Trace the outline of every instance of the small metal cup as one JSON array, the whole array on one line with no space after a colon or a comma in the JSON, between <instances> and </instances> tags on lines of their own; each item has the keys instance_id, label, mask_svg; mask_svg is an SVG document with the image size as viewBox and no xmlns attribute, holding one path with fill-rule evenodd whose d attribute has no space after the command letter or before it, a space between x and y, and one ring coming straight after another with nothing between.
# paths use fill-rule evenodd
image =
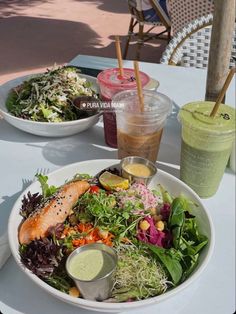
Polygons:
<instances>
[{"instance_id":1,"label":"small metal cup","mask_svg":"<svg viewBox=\"0 0 236 314\"><path fill-rule=\"evenodd\" d=\"M114 249L104 244L100 243L92 243L94 244L89 244L78 248L71 253L68 257L66 263L66 270L68 274L74 281L76 285L83 297L85 299L97 301L101 301L109 298L114 284L114 272L116 268L118 258L116 253ZM87 280L81 280L75 277L70 273L69 266L71 260L75 255L79 254L84 251L92 249L100 250L109 254L112 258L114 262L114 266L105 276L91 280L85 281Z\"/></svg>"},{"instance_id":2,"label":"small metal cup","mask_svg":"<svg viewBox=\"0 0 236 314\"><path fill-rule=\"evenodd\" d=\"M149 184L153 177L157 172L157 168L156 168L155 164L147 159L137 156L128 156L130 157L126 157L121 160L120 165L121 169L122 177L127 178L130 182L131 183L138 182L136 183L141 183L147 185ZM140 176L134 175L126 170L124 169L126 165L130 164L134 164L134 163L146 165L150 170L151 171L151 175L149 176Z\"/></svg>"}]
</instances>

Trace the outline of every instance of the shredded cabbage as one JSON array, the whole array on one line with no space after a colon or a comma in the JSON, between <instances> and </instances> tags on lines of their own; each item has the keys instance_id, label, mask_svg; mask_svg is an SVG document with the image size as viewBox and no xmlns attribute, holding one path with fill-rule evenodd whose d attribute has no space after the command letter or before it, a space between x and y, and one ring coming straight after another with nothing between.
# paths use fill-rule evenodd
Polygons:
<instances>
[{"instance_id":1,"label":"shredded cabbage","mask_svg":"<svg viewBox=\"0 0 236 314\"><path fill-rule=\"evenodd\" d=\"M91 83L79 75L79 70L74 67L60 67L55 69L49 70L46 73L40 74L24 82L19 86L11 90L7 100L6 105L10 113L17 117L30 120L44 122L56 122L69 121L87 117L91 112L76 109L72 105L73 100L78 96L87 96L97 98L97 94L92 88Z\"/></svg>"}]
</instances>

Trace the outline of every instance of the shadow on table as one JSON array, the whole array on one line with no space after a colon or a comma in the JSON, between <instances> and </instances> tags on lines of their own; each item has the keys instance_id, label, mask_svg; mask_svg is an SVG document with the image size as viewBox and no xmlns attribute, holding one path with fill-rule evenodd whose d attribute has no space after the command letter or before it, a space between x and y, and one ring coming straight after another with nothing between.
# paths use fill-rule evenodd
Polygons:
<instances>
[{"instance_id":1,"label":"shadow on table","mask_svg":"<svg viewBox=\"0 0 236 314\"><path fill-rule=\"evenodd\" d=\"M54 141L58 142L65 141L72 141L72 139L78 139L78 143L79 142L89 143L90 139L94 139L92 141L99 145L105 145L103 132L103 128L96 125L80 133L76 134L72 136L64 137L47 137L34 135L20 130L14 127L3 120L0 120L0 126L1 130L0 135L0 140L9 142L18 143L25 143L26 145L32 143L54 142ZM42 147L39 144L38 147Z\"/></svg>"},{"instance_id":2,"label":"shadow on table","mask_svg":"<svg viewBox=\"0 0 236 314\"><path fill-rule=\"evenodd\" d=\"M157 168L162 170L174 176L179 179L180 175L180 171L177 167L176 169L176 165L166 164L160 163L162 162L157 162Z\"/></svg>"},{"instance_id":3,"label":"shadow on table","mask_svg":"<svg viewBox=\"0 0 236 314\"><path fill-rule=\"evenodd\" d=\"M31 314L40 314L44 313L47 314L73 314L77 313L84 314L91 314L91 311L84 310L80 308L74 307L55 298L38 286L23 273L18 267L12 257L8 261L0 271L1 282L0 283L0 288L1 302L7 306L14 310L18 313ZM0 311L2 310L3 314L11 312L4 312L2 308ZM9 285L9 279L12 282Z\"/></svg>"},{"instance_id":4,"label":"shadow on table","mask_svg":"<svg viewBox=\"0 0 236 314\"><path fill-rule=\"evenodd\" d=\"M106 147L102 148L94 145L95 144L90 144L80 143L76 144L68 141L60 141L56 142L49 143L44 147L42 152L45 159L49 161L54 164L62 166L73 163L86 160L101 159L117 159L117 154L115 150L110 150Z\"/></svg>"},{"instance_id":5,"label":"shadow on table","mask_svg":"<svg viewBox=\"0 0 236 314\"><path fill-rule=\"evenodd\" d=\"M104 159L117 158L117 154L115 150L106 146L104 139L104 132L102 126L97 125L85 131L80 133L73 136L61 138L49 138L33 136L29 135L20 138L22 141L27 140L26 145L32 147L36 153L41 152L45 159L56 165L63 166L68 164L86 160L99 159ZM27 134L20 131L19 135ZM12 142L14 138L12 135Z\"/></svg>"},{"instance_id":6,"label":"shadow on table","mask_svg":"<svg viewBox=\"0 0 236 314\"><path fill-rule=\"evenodd\" d=\"M179 178L180 151L181 145L181 126L177 119L179 111L179 106L175 103L173 103L172 112L168 118L165 126L160 147L160 150L158 156L158 167L166 172L171 174L178 178Z\"/></svg>"},{"instance_id":7,"label":"shadow on table","mask_svg":"<svg viewBox=\"0 0 236 314\"><path fill-rule=\"evenodd\" d=\"M8 195L1 196L1 197L3 201L0 205L0 222L1 220L0 229L0 235L7 231L7 228L9 216L12 208L14 204L23 191L33 182L31 180L23 179L22 180L22 186L21 190L14 194L10 196Z\"/></svg>"},{"instance_id":8,"label":"shadow on table","mask_svg":"<svg viewBox=\"0 0 236 314\"><path fill-rule=\"evenodd\" d=\"M0 136L0 140L8 142L21 143L43 142L53 140L53 138L50 138L42 137L30 134L20 130L14 127L2 119L1 121L0 119L0 130L1 128Z\"/></svg>"},{"instance_id":9,"label":"shadow on table","mask_svg":"<svg viewBox=\"0 0 236 314\"><path fill-rule=\"evenodd\" d=\"M178 122L177 118L180 108L175 102L176 101L172 100L172 111L169 117L167 118L169 119L173 119L177 121L175 122Z\"/></svg>"}]
</instances>

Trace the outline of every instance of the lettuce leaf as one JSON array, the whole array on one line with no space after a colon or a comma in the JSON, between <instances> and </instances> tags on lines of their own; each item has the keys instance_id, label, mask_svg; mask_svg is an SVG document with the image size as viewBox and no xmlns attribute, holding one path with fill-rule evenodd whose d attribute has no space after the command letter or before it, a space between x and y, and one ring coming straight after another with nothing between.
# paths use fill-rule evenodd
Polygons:
<instances>
[{"instance_id":1,"label":"lettuce leaf","mask_svg":"<svg viewBox=\"0 0 236 314\"><path fill-rule=\"evenodd\" d=\"M36 174L35 176L36 176L41 185L43 198L45 199L45 198L49 197L55 193L58 189L57 187L53 185L49 186L47 182L48 181L48 177L44 175L40 174Z\"/></svg>"}]
</instances>

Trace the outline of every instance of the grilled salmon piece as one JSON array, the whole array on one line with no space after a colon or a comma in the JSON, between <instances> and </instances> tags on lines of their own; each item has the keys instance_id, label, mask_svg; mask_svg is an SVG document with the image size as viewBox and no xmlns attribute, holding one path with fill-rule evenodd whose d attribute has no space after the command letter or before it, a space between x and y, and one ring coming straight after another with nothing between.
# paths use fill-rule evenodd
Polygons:
<instances>
[{"instance_id":1,"label":"grilled salmon piece","mask_svg":"<svg viewBox=\"0 0 236 314\"><path fill-rule=\"evenodd\" d=\"M84 181L74 181L76 182L71 182L65 185L52 197L48 201L44 206L45 207L40 208L25 220L22 224L19 229L19 240L20 244L27 244L36 239L42 238L47 236L48 229L55 226L59 223L63 223L70 213L71 210L76 203L79 197L88 190L90 186L88 182Z\"/></svg>"}]
</instances>

